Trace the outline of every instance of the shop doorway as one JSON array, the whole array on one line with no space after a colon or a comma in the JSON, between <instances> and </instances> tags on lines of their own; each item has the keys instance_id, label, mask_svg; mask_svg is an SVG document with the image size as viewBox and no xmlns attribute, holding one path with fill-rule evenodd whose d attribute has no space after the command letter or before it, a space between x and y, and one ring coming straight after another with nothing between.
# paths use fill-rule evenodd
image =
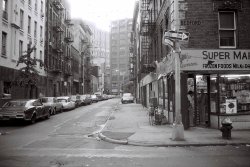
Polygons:
<instances>
[{"instance_id":1,"label":"shop doorway","mask_svg":"<svg viewBox=\"0 0 250 167\"><path fill-rule=\"evenodd\" d=\"M196 75L196 79L195 77L196 82L195 87L196 85L196 92L195 96L196 96L195 100L196 108L195 106L196 112L195 118L196 124L197 126L201 126L208 127L209 125L209 103L210 91L209 87L210 76L208 75Z\"/></svg>"},{"instance_id":2,"label":"shop doorway","mask_svg":"<svg viewBox=\"0 0 250 167\"><path fill-rule=\"evenodd\" d=\"M210 93L210 75L198 75L189 74L187 80L187 93L188 107L187 105L188 111L188 117L189 127L197 126L208 127L209 125L209 117L210 105L209 101Z\"/></svg>"}]
</instances>

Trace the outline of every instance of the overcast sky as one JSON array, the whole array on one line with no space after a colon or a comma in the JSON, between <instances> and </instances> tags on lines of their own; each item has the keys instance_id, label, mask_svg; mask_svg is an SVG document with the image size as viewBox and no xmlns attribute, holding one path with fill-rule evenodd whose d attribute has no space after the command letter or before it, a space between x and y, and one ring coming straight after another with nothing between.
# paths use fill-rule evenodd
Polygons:
<instances>
[{"instance_id":1,"label":"overcast sky","mask_svg":"<svg viewBox=\"0 0 250 167\"><path fill-rule=\"evenodd\" d=\"M133 13L135 2L137 0L67 0L70 4L71 8L71 14L72 18L82 18L83 20L87 20L95 23L98 27L103 29L105 30L109 30L109 25L111 21L126 18L131 18L133 17Z\"/></svg>"}]
</instances>

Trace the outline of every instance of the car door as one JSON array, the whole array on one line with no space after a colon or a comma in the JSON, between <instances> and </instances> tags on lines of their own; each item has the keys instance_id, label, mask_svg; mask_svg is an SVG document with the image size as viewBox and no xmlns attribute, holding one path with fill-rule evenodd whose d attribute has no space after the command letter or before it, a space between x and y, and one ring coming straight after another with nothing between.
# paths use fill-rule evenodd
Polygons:
<instances>
[{"instance_id":1,"label":"car door","mask_svg":"<svg viewBox=\"0 0 250 167\"><path fill-rule=\"evenodd\" d=\"M35 100L33 103L33 105L36 109L36 114L37 118L39 118L45 115L44 111L45 113L43 105L39 100Z\"/></svg>"}]
</instances>

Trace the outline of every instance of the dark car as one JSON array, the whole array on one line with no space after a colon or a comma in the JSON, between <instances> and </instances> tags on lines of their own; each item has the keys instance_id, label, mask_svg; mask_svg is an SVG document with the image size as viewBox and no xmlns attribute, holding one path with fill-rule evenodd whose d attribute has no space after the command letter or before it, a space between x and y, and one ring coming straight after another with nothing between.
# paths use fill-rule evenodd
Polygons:
<instances>
[{"instance_id":1,"label":"dark car","mask_svg":"<svg viewBox=\"0 0 250 167\"><path fill-rule=\"evenodd\" d=\"M43 105L41 101L37 99L26 99L22 100L11 100L3 105L0 111L0 120L9 120L13 119L29 121L31 124L35 123L37 119L42 118L50 118L50 116L49 107L47 107L44 105Z\"/></svg>"}]
</instances>

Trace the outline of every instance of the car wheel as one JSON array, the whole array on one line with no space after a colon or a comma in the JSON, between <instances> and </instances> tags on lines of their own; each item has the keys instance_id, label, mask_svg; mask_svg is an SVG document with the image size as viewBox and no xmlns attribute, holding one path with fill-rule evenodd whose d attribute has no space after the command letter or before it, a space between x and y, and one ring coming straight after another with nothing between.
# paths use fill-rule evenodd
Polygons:
<instances>
[{"instance_id":1,"label":"car wheel","mask_svg":"<svg viewBox=\"0 0 250 167\"><path fill-rule=\"evenodd\" d=\"M32 119L31 117L30 123L33 124L36 122L36 114L33 114Z\"/></svg>"},{"instance_id":2,"label":"car wheel","mask_svg":"<svg viewBox=\"0 0 250 167\"><path fill-rule=\"evenodd\" d=\"M49 119L50 117L50 113L49 111L46 117L46 119Z\"/></svg>"}]
</instances>

